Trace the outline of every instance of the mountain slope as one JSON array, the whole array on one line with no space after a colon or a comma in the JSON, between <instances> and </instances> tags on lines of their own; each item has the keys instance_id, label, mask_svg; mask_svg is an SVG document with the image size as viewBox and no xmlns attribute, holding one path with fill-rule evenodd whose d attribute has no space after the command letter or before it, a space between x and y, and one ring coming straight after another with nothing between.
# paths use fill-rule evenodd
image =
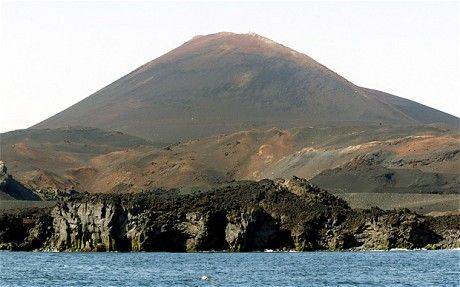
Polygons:
<instances>
[{"instance_id":1,"label":"mountain slope","mask_svg":"<svg viewBox=\"0 0 460 287\"><path fill-rule=\"evenodd\" d=\"M285 128L310 125L339 125L385 123L404 125L440 122L458 126L458 118L449 115L410 101L387 94L359 87L326 68L309 57L256 34L217 33L210 35L196 37L168 53L144 65L85 99L52 117L38 124L33 128L53 128L77 125L113 129L161 142L171 142L255 128Z\"/></svg>"},{"instance_id":2,"label":"mountain slope","mask_svg":"<svg viewBox=\"0 0 460 287\"><path fill-rule=\"evenodd\" d=\"M8 164L11 174L30 188L46 190L66 190L73 189L92 192L134 192L153 187L209 187L233 180L259 180L265 178L287 178L294 175L310 179L315 183L337 193L458 193L460 186L460 157L459 136L457 131L424 126L417 127L357 126L345 127L276 129L244 131L226 135L213 136L160 148L140 139L95 129L45 130L30 130L2 134L3 160ZM88 142L88 138L99 139L92 144Z\"/></svg>"},{"instance_id":3,"label":"mountain slope","mask_svg":"<svg viewBox=\"0 0 460 287\"><path fill-rule=\"evenodd\" d=\"M95 128L74 127L72 128L19 130L0 134L0 142L1 158L8 166L10 174L27 186L41 191L63 191L75 189L82 190L82 186L88 188L88 182L92 182L95 173L99 172L91 162L92 158L112 153L126 153L129 149L146 147L153 150L157 149L153 143L143 139L118 132L106 131ZM108 166L103 166L100 168L110 170L113 175L117 171ZM99 184L103 187L105 181Z\"/></svg>"}]
</instances>

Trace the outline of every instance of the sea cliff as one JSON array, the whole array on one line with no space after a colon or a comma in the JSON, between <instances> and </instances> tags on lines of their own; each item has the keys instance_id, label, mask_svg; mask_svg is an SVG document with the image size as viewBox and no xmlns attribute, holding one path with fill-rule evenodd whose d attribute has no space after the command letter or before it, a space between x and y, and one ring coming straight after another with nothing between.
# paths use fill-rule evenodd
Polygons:
<instances>
[{"instance_id":1,"label":"sea cliff","mask_svg":"<svg viewBox=\"0 0 460 287\"><path fill-rule=\"evenodd\" d=\"M431 249L460 247L460 216L423 217L406 209L389 211L379 209L359 210L352 209L345 201L323 190L303 179L295 177L289 180L273 180L231 182L208 191L189 193L178 190L159 189L133 194L79 194L61 198L54 207L11 211L0 213L0 250L83 251L169 251L174 252L215 251L237 251L290 250L303 251L326 250L385 250L395 248L424 248Z\"/></svg>"}]
</instances>

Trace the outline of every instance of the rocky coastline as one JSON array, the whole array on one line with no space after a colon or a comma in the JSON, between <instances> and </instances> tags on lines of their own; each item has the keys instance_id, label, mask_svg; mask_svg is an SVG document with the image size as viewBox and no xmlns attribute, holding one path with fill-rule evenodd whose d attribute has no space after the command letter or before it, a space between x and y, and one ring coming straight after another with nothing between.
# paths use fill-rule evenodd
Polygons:
<instances>
[{"instance_id":1,"label":"rocky coastline","mask_svg":"<svg viewBox=\"0 0 460 287\"><path fill-rule=\"evenodd\" d=\"M60 199L54 207L5 211L0 214L0 250L49 251L156 251L179 252L218 251L242 252L272 250L277 251L358 250L387 250L395 248L414 249L420 248L431 249L460 248L460 215L450 215L432 217L419 215L406 209L387 211L376 208L365 210L352 209L345 201L317 187L304 179L294 177L288 180L236 181L205 191L189 194L180 190L157 189L133 194L75 194Z\"/></svg>"}]
</instances>

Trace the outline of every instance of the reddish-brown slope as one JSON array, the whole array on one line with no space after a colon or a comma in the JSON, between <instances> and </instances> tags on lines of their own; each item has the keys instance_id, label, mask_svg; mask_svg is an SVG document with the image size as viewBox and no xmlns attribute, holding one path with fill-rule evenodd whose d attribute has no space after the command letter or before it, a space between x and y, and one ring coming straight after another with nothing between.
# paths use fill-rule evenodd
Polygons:
<instances>
[{"instance_id":1,"label":"reddish-brown slope","mask_svg":"<svg viewBox=\"0 0 460 287\"><path fill-rule=\"evenodd\" d=\"M86 142L87 137L64 137L59 142L58 137L63 135L62 130L42 132L35 130L18 135L2 134L3 159L14 176L31 187L49 189L65 189L74 188L81 191L98 192L127 192L163 186L170 187L206 187L233 180L287 177L294 175L309 178L328 189L347 192L443 192L458 192L460 179L460 151L458 133L430 127L398 127L378 126L362 127L276 129L248 131L200 139L160 148L148 142L127 136L110 133L92 130L91 138L99 138L98 143L90 144ZM131 141L121 146L121 141Z\"/></svg>"},{"instance_id":2,"label":"reddish-brown slope","mask_svg":"<svg viewBox=\"0 0 460 287\"><path fill-rule=\"evenodd\" d=\"M256 34L217 33L210 35L196 37L168 53L144 65L71 107L35 126L35 128L52 128L76 125L113 129L161 142L171 142L255 128L285 128L312 125L341 125L379 123L391 123L397 125L440 122L458 126L458 118L446 114L413 102L382 93L358 87L305 55Z\"/></svg>"}]
</instances>

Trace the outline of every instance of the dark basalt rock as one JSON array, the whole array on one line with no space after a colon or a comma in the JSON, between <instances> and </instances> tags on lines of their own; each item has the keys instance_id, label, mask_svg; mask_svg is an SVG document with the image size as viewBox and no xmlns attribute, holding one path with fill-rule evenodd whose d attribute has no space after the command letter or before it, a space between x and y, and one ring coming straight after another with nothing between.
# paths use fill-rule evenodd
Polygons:
<instances>
[{"instance_id":1,"label":"dark basalt rock","mask_svg":"<svg viewBox=\"0 0 460 287\"><path fill-rule=\"evenodd\" d=\"M440 248L459 247L459 217L455 216L448 219L423 217L408 210L384 211L376 208L369 210L354 210L344 201L302 179L294 177L290 180L272 180L233 182L209 191L183 195L179 190L164 190L160 189L134 194L108 195L104 194L87 194L73 195L61 200L55 208L5 213L0 216L0 248L14 250L105 251L257 251L269 249L276 250L357 250L403 248Z\"/></svg>"},{"instance_id":2,"label":"dark basalt rock","mask_svg":"<svg viewBox=\"0 0 460 287\"><path fill-rule=\"evenodd\" d=\"M0 214L0 250L20 250L29 251L43 248L54 232L53 225L53 219L50 214L50 209L40 209L28 209L23 211L12 213L6 213Z\"/></svg>"}]
</instances>

